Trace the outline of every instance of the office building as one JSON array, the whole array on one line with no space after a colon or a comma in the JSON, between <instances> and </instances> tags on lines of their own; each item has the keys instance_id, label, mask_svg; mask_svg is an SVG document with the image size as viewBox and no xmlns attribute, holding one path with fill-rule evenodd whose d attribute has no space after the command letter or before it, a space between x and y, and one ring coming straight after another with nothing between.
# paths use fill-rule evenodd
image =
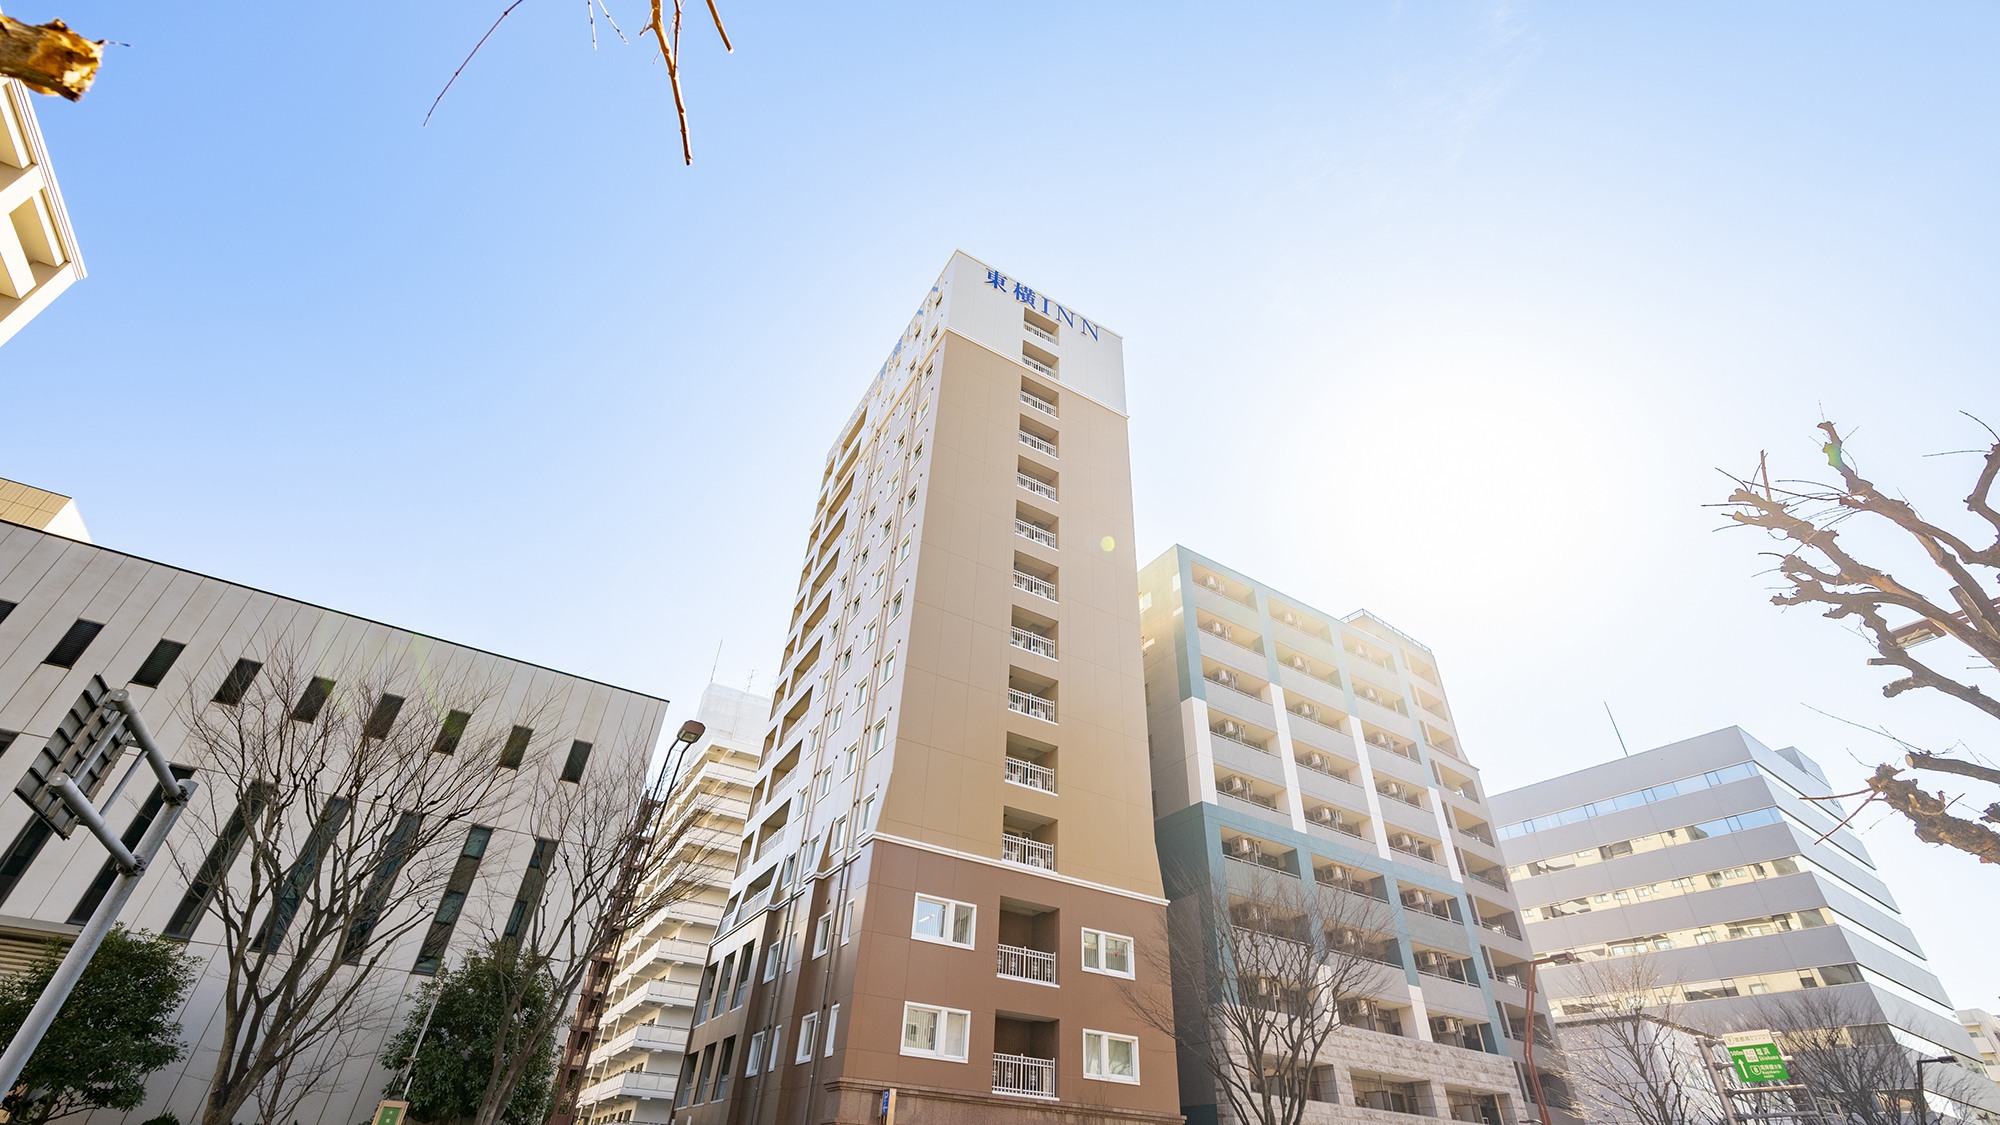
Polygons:
<instances>
[{"instance_id":1,"label":"office building","mask_svg":"<svg viewBox=\"0 0 2000 1125\"><path fill-rule=\"evenodd\" d=\"M87 543L91 539L72 498L0 477L0 521L18 524Z\"/></svg>"},{"instance_id":2,"label":"office building","mask_svg":"<svg viewBox=\"0 0 2000 1125\"><path fill-rule=\"evenodd\" d=\"M702 984L677 1118L690 1124L879 1120L882 1097L893 1088L903 1120L1169 1123L1178 1113L1172 1038L1143 1026L1124 1003L1129 992L1164 999L1169 985L1132 948L1161 930L1164 904L1151 839L1121 338L1030 283L954 254L828 451L800 569L742 857Z\"/></svg>"},{"instance_id":3,"label":"office building","mask_svg":"<svg viewBox=\"0 0 2000 1125\"><path fill-rule=\"evenodd\" d=\"M1579 963L1546 967L1541 975L1557 1022L1632 1007L1673 1007L1675 1021L1712 1033L1780 1025L1818 1013L1834 1017L1856 1043L1898 1043L1914 1054L1959 1056L1969 1074L1980 1074L1978 1055L1866 848L1843 819L1847 814L1816 762L1796 748L1772 750L1734 726L1494 795L1492 805L1532 947L1544 954L1572 953ZM1930 1074L1933 1112L1968 1118L1988 1116L2000 1105L1991 1084L1951 1082L1935 1067Z\"/></svg>"},{"instance_id":4,"label":"office building","mask_svg":"<svg viewBox=\"0 0 2000 1125\"><path fill-rule=\"evenodd\" d=\"M1433 653L1367 610L1336 616L1177 545L1142 570L1140 599L1158 846L1175 904L1209 886L1227 886L1232 918L1260 916L1255 896L1262 871L1371 899L1372 956L1384 963L1372 996L1353 1005L1314 1076L1314 1120L1363 1119L1365 1110L1387 1110L1500 1124L1520 1120L1527 1089L1514 1059L1528 1019L1522 973L1529 958L1476 769L1459 742ZM1189 1122L1216 1121L1218 1096L1203 1068L1184 1058L1179 1076ZM1186 979L1176 988L1205 996L1211 983ZM1303 937L1330 923L1309 917Z\"/></svg>"},{"instance_id":5,"label":"office building","mask_svg":"<svg viewBox=\"0 0 2000 1125\"><path fill-rule=\"evenodd\" d=\"M713 683L705 690L694 717L706 730L673 768L676 777L658 814L661 831L676 844L666 867L651 876L675 880L674 888L641 885L640 898L669 900L623 935L603 992L601 1010L589 1013L592 1026L578 1029L589 1037L586 1073L575 1119L592 1122L667 1122L681 1069L695 996L735 869L758 761L757 749L770 710L771 698Z\"/></svg>"},{"instance_id":6,"label":"office building","mask_svg":"<svg viewBox=\"0 0 2000 1125\"><path fill-rule=\"evenodd\" d=\"M183 940L202 968L179 1012L187 1056L152 1075L144 1103L128 1114L99 1110L92 1122L143 1121L167 1110L186 1122L200 1119L222 1040L226 966L222 912L241 902L259 911L259 945L285 959L302 932L331 933L347 963L379 959L372 985L345 1009L342 1037L316 1087L290 1117L348 1123L369 1118L390 1076L380 1061L383 1039L401 1024L424 980L542 907L558 916L571 909L562 882L544 880L544 857L557 847L538 818L560 796L642 770L658 737L665 701L26 526L0 521L0 783L12 791L93 677L127 692L162 750L200 786L119 917L126 925ZM18 968L51 940L71 939L105 896L115 875L104 847L87 830L60 837L20 798L0 799L0 968ZM344 867L350 877L373 868L364 922L329 923L317 891L295 891L282 910L254 894L247 836L300 847L284 885L323 887L342 876L303 862L346 834L363 835L376 818L391 818L403 839L435 838L436 847ZM489 797L452 802L473 816L416 822L407 806L359 807L336 794L358 752L340 734L358 732L362 745L416 744L411 760L440 761L435 777L466 777ZM133 785L104 784L96 799L129 845L161 814L163 804L132 749L107 778L138 769ZM291 817L270 773L226 772L246 759L290 768ZM230 758L196 732L243 729L244 757ZM249 829L282 816L297 829ZM336 787L320 809L319 784Z\"/></svg>"},{"instance_id":7,"label":"office building","mask_svg":"<svg viewBox=\"0 0 2000 1125\"><path fill-rule=\"evenodd\" d=\"M0 80L0 211L8 220L0 223L0 346L15 334L85 273L32 106L33 94L17 80Z\"/></svg>"}]
</instances>

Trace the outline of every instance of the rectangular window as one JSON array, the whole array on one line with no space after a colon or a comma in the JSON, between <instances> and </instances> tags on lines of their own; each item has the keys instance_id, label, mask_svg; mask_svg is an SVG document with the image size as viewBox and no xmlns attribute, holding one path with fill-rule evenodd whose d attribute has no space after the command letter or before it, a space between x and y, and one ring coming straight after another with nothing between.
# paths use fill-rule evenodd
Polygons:
<instances>
[{"instance_id":1,"label":"rectangular window","mask_svg":"<svg viewBox=\"0 0 2000 1125\"><path fill-rule=\"evenodd\" d=\"M892 621L897 619L900 615L903 603L903 593L898 593L891 602L889 619Z\"/></svg>"},{"instance_id":2,"label":"rectangular window","mask_svg":"<svg viewBox=\"0 0 2000 1125\"><path fill-rule=\"evenodd\" d=\"M759 1030L752 1035L746 1055L746 1063L745 1076L750 1077L758 1074L761 1066L767 1038L767 1032Z\"/></svg>"},{"instance_id":3,"label":"rectangular window","mask_svg":"<svg viewBox=\"0 0 2000 1125\"><path fill-rule=\"evenodd\" d=\"M874 736L870 751L871 755L884 749L886 745L886 720L877 724L874 730Z\"/></svg>"},{"instance_id":4,"label":"rectangular window","mask_svg":"<svg viewBox=\"0 0 2000 1125\"><path fill-rule=\"evenodd\" d=\"M857 764L859 744L851 744L842 752L841 776L846 777L851 777Z\"/></svg>"},{"instance_id":5,"label":"rectangular window","mask_svg":"<svg viewBox=\"0 0 2000 1125\"><path fill-rule=\"evenodd\" d=\"M765 1069L769 1072L775 1073L779 1066L781 1058L783 1027L779 1026L772 1029L769 1052Z\"/></svg>"},{"instance_id":6,"label":"rectangular window","mask_svg":"<svg viewBox=\"0 0 2000 1125\"><path fill-rule=\"evenodd\" d=\"M449 755L455 752L469 724L470 714L459 710L450 710L442 721L437 738L432 748L433 753Z\"/></svg>"},{"instance_id":7,"label":"rectangular window","mask_svg":"<svg viewBox=\"0 0 2000 1125\"><path fill-rule=\"evenodd\" d=\"M692 1015L692 1024L697 1026L708 1018L708 1011L718 974L718 966L711 964L706 967L698 987L697 996Z\"/></svg>"},{"instance_id":8,"label":"rectangular window","mask_svg":"<svg viewBox=\"0 0 2000 1125\"><path fill-rule=\"evenodd\" d=\"M872 831L875 825L874 817L876 796L872 791L864 800L861 813L861 818L857 824L857 837L863 836Z\"/></svg>"},{"instance_id":9,"label":"rectangular window","mask_svg":"<svg viewBox=\"0 0 2000 1125\"><path fill-rule=\"evenodd\" d=\"M102 630L103 624L78 618L45 658L43 663L64 668L72 668L90 644Z\"/></svg>"},{"instance_id":10,"label":"rectangular window","mask_svg":"<svg viewBox=\"0 0 2000 1125\"><path fill-rule=\"evenodd\" d=\"M844 816L835 819L830 829L829 838L829 856L836 855L847 848L847 820Z\"/></svg>"},{"instance_id":11,"label":"rectangular window","mask_svg":"<svg viewBox=\"0 0 2000 1125\"><path fill-rule=\"evenodd\" d=\"M1138 1059L1138 1040L1134 1037L1085 1029L1083 1033L1084 1051L1084 1076L1089 1079L1137 1084L1139 1080Z\"/></svg>"},{"instance_id":12,"label":"rectangular window","mask_svg":"<svg viewBox=\"0 0 2000 1125\"><path fill-rule=\"evenodd\" d=\"M871 686L871 679L865 678L857 683L854 690L857 712L861 711L866 705Z\"/></svg>"},{"instance_id":13,"label":"rectangular window","mask_svg":"<svg viewBox=\"0 0 2000 1125\"><path fill-rule=\"evenodd\" d=\"M885 656L880 677L880 682L885 685L895 675L896 659L896 653L892 651Z\"/></svg>"},{"instance_id":14,"label":"rectangular window","mask_svg":"<svg viewBox=\"0 0 2000 1125\"><path fill-rule=\"evenodd\" d=\"M675 1107L686 1107L689 1103L694 1089L699 1055L691 1053L684 1056L682 1073L676 1088Z\"/></svg>"},{"instance_id":15,"label":"rectangular window","mask_svg":"<svg viewBox=\"0 0 2000 1125\"><path fill-rule=\"evenodd\" d=\"M1082 930L1083 968L1087 971L1128 978L1134 977L1132 938L1086 928Z\"/></svg>"},{"instance_id":16,"label":"rectangular window","mask_svg":"<svg viewBox=\"0 0 2000 1125\"><path fill-rule=\"evenodd\" d=\"M345 940L344 959L350 964L358 962L365 950L383 910L388 905L395 877L414 849L423 814L406 812L399 816L382 848L377 865L358 907L356 917L349 927Z\"/></svg>"},{"instance_id":17,"label":"rectangular window","mask_svg":"<svg viewBox=\"0 0 2000 1125\"><path fill-rule=\"evenodd\" d=\"M239 704L260 671L262 666L260 662L239 658L225 678L211 701L228 706Z\"/></svg>"},{"instance_id":18,"label":"rectangular window","mask_svg":"<svg viewBox=\"0 0 2000 1125\"><path fill-rule=\"evenodd\" d=\"M469 829L464 845L452 871L433 920L427 932L412 972L421 975L434 975L439 969L463 904L468 894L492 833L491 827L475 826Z\"/></svg>"},{"instance_id":19,"label":"rectangular window","mask_svg":"<svg viewBox=\"0 0 2000 1125\"><path fill-rule=\"evenodd\" d=\"M86 923L109 890L118 872L115 861L106 860L83 896L72 911L68 920L73 926ZM157 785L153 785L139 811L121 838L128 849L135 849L164 806L164 797ZM176 765L172 767L173 776L184 780L194 774L193 768ZM0 750L4 750L6 736L0 734Z\"/></svg>"},{"instance_id":20,"label":"rectangular window","mask_svg":"<svg viewBox=\"0 0 2000 1125\"><path fill-rule=\"evenodd\" d=\"M713 1091L711 1100L723 1100L727 1095L730 1083L735 1037L724 1038L720 1046Z\"/></svg>"},{"instance_id":21,"label":"rectangular window","mask_svg":"<svg viewBox=\"0 0 2000 1125\"><path fill-rule=\"evenodd\" d=\"M915 899L912 936L922 940L970 948L975 946L975 907L971 904L919 894Z\"/></svg>"},{"instance_id":22,"label":"rectangular window","mask_svg":"<svg viewBox=\"0 0 2000 1125\"><path fill-rule=\"evenodd\" d=\"M502 936L509 939L518 937L525 926L529 914L540 905L548 869L558 842L553 839L537 838L515 902L511 910Z\"/></svg>"},{"instance_id":23,"label":"rectangular window","mask_svg":"<svg viewBox=\"0 0 2000 1125\"><path fill-rule=\"evenodd\" d=\"M767 947L762 978L763 982L769 982L775 979L779 968L782 950L782 943L775 942Z\"/></svg>"},{"instance_id":24,"label":"rectangular window","mask_svg":"<svg viewBox=\"0 0 2000 1125\"><path fill-rule=\"evenodd\" d=\"M864 628L863 641L863 647L871 647L874 643L876 632L876 626L872 623L868 623Z\"/></svg>"},{"instance_id":25,"label":"rectangular window","mask_svg":"<svg viewBox=\"0 0 2000 1125\"><path fill-rule=\"evenodd\" d=\"M335 685L335 680L322 677L315 677L309 683L293 707L290 716L293 720L308 723L315 721L329 700Z\"/></svg>"},{"instance_id":26,"label":"rectangular window","mask_svg":"<svg viewBox=\"0 0 2000 1125\"><path fill-rule=\"evenodd\" d=\"M852 939L855 909L855 903L851 900L843 906L841 924L841 943L846 944Z\"/></svg>"},{"instance_id":27,"label":"rectangular window","mask_svg":"<svg viewBox=\"0 0 2000 1125\"><path fill-rule=\"evenodd\" d=\"M822 1053L822 1057L830 1057L834 1054L835 1040L840 1012L840 1005L836 1003L829 1008L824 1040L825 1044Z\"/></svg>"},{"instance_id":28,"label":"rectangular window","mask_svg":"<svg viewBox=\"0 0 2000 1125\"><path fill-rule=\"evenodd\" d=\"M906 495L905 504L905 511L913 510L917 502L918 494L918 490L914 488Z\"/></svg>"},{"instance_id":29,"label":"rectangular window","mask_svg":"<svg viewBox=\"0 0 2000 1125\"><path fill-rule=\"evenodd\" d=\"M277 889L271 911L255 940L253 948L266 950L278 948L299 908L316 879L319 868L326 854L333 846L351 811L351 803L343 798L333 797L327 799L303 844L300 854L287 871Z\"/></svg>"},{"instance_id":30,"label":"rectangular window","mask_svg":"<svg viewBox=\"0 0 2000 1125\"><path fill-rule=\"evenodd\" d=\"M817 1012L805 1014L801 1019L797 1049L794 1061L802 1064L810 1061L816 1041L817 1027L819 1016Z\"/></svg>"},{"instance_id":31,"label":"rectangular window","mask_svg":"<svg viewBox=\"0 0 2000 1125\"><path fill-rule=\"evenodd\" d=\"M749 982L754 958L755 942L743 946L736 980L729 1006L731 1010L741 1007L747 1000Z\"/></svg>"},{"instance_id":32,"label":"rectangular window","mask_svg":"<svg viewBox=\"0 0 2000 1125\"><path fill-rule=\"evenodd\" d=\"M227 875L247 837L252 822L261 816L269 798L269 791L262 784L253 786L232 814L204 859L187 891L171 916L163 934L167 937L184 941L191 937L217 886Z\"/></svg>"},{"instance_id":33,"label":"rectangular window","mask_svg":"<svg viewBox=\"0 0 2000 1125\"><path fill-rule=\"evenodd\" d=\"M157 643L131 680L131 685L152 688L157 688L186 647L183 643L163 639ZM4 613L0 613L0 619L4 619Z\"/></svg>"},{"instance_id":34,"label":"rectangular window","mask_svg":"<svg viewBox=\"0 0 2000 1125\"><path fill-rule=\"evenodd\" d=\"M4 902L6 897L17 884L40 850L53 835L53 830L39 817L33 817L26 823L0 861L0 902Z\"/></svg>"},{"instance_id":35,"label":"rectangular window","mask_svg":"<svg viewBox=\"0 0 2000 1125\"><path fill-rule=\"evenodd\" d=\"M969 1012L913 1003L905 1003L901 1054L964 1062L968 1059Z\"/></svg>"},{"instance_id":36,"label":"rectangular window","mask_svg":"<svg viewBox=\"0 0 2000 1125\"><path fill-rule=\"evenodd\" d=\"M405 701L403 697L385 693L379 697L371 713L363 732L363 737L380 740L388 737Z\"/></svg>"},{"instance_id":37,"label":"rectangular window","mask_svg":"<svg viewBox=\"0 0 2000 1125\"><path fill-rule=\"evenodd\" d=\"M17 603L8 601L0 600L0 622L4 622L8 615L17 607Z\"/></svg>"},{"instance_id":38,"label":"rectangular window","mask_svg":"<svg viewBox=\"0 0 2000 1125\"><path fill-rule=\"evenodd\" d=\"M579 783L592 748L592 743L581 741L573 741L560 778L563 782Z\"/></svg>"},{"instance_id":39,"label":"rectangular window","mask_svg":"<svg viewBox=\"0 0 2000 1125\"><path fill-rule=\"evenodd\" d=\"M516 725L512 728L501 753L498 764L501 768L518 769L523 762L533 733L532 728Z\"/></svg>"},{"instance_id":40,"label":"rectangular window","mask_svg":"<svg viewBox=\"0 0 2000 1125\"><path fill-rule=\"evenodd\" d=\"M708 1090L710 1085L716 1049L712 1046L703 1051L693 1101L696 1105L708 1101Z\"/></svg>"},{"instance_id":41,"label":"rectangular window","mask_svg":"<svg viewBox=\"0 0 2000 1125\"><path fill-rule=\"evenodd\" d=\"M912 538L906 535L899 545L897 556L897 562L900 563L908 559L911 549Z\"/></svg>"},{"instance_id":42,"label":"rectangular window","mask_svg":"<svg viewBox=\"0 0 2000 1125\"><path fill-rule=\"evenodd\" d=\"M813 940L812 957L816 959L827 952L831 944L832 914L830 912L820 916L815 924Z\"/></svg>"}]
</instances>

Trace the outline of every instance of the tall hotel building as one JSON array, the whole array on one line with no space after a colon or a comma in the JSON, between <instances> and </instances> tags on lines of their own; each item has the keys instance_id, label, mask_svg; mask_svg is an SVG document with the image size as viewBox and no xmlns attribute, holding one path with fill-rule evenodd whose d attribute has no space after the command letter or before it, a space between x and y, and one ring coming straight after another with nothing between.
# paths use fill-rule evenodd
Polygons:
<instances>
[{"instance_id":1,"label":"tall hotel building","mask_svg":"<svg viewBox=\"0 0 2000 1125\"><path fill-rule=\"evenodd\" d=\"M1546 967L1542 976L1557 1024L1635 1005L1639 992L1674 1005L1676 1021L1710 1033L1783 1025L1788 1010L1798 1017L1835 1016L1859 1044L1898 1042L1916 1056L1958 1055L1970 1077L1980 1075L1979 1055L1860 839L1840 822L1848 810L1826 798L1832 790L1816 762L1795 748L1772 750L1734 726L1495 795L1493 806L1534 949L1576 954L1579 964ZM1986 1081L1948 1081L1942 1068L1930 1071L1932 1113L1983 1118L2000 1108L2000 1092Z\"/></svg>"},{"instance_id":2,"label":"tall hotel building","mask_svg":"<svg viewBox=\"0 0 2000 1125\"><path fill-rule=\"evenodd\" d=\"M1152 839L1120 337L1022 281L955 254L828 452L804 557L740 864L695 1005L696 1026L676 1100L687 1123L876 1122L890 1090L905 1121L1172 1122L1178 1113L1173 1040L1127 1010L1133 989L1163 1001L1169 985L1131 945L1163 930L1164 904Z\"/></svg>"},{"instance_id":3,"label":"tall hotel building","mask_svg":"<svg viewBox=\"0 0 2000 1125\"><path fill-rule=\"evenodd\" d=\"M1308 1121L1375 1120L1374 1110L1499 1123L1518 1121L1527 1087L1513 1058L1528 1018L1522 975L1528 953L1477 774L1459 743L1431 650L1365 611L1335 616L1178 546L1143 569L1140 600L1158 842L1175 908L1210 887L1228 887L1231 917L1260 909L1254 895L1273 874L1376 900L1333 919L1303 919L1311 931L1371 916L1370 955L1384 963L1373 996L1353 1005L1316 1072ZM1189 1122L1215 1122L1218 1097L1204 1068L1185 1059L1179 1077ZM1284 897L1315 911L1318 895ZM1191 995L1207 994L1202 981L1184 981Z\"/></svg>"},{"instance_id":4,"label":"tall hotel building","mask_svg":"<svg viewBox=\"0 0 2000 1125\"><path fill-rule=\"evenodd\" d=\"M18 80L0 79L0 216L0 309L0 345L5 343L85 272L32 107L33 94Z\"/></svg>"}]
</instances>

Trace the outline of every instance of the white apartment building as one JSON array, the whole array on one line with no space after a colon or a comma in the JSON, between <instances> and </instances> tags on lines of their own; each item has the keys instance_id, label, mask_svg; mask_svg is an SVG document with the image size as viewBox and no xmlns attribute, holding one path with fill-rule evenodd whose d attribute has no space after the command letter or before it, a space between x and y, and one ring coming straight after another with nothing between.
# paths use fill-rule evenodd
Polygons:
<instances>
[{"instance_id":1,"label":"white apartment building","mask_svg":"<svg viewBox=\"0 0 2000 1125\"><path fill-rule=\"evenodd\" d=\"M0 80L0 210L8 219L0 225L0 344L4 344L59 294L84 275L84 269L31 104L34 96L17 80Z\"/></svg>"},{"instance_id":2,"label":"white apartment building","mask_svg":"<svg viewBox=\"0 0 2000 1125\"><path fill-rule=\"evenodd\" d=\"M772 701L769 697L712 683L703 694L695 718L706 730L687 750L661 814L662 832L681 832L680 847L695 867L679 867L680 853L668 858L678 875L700 883L635 927L621 942L605 995L584 1087L578 1099L577 1119L595 1123L622 1122L661 1123L669 1119L705 958L734 875L759 757L758 745Z\"/></svg>"}]
</instances>

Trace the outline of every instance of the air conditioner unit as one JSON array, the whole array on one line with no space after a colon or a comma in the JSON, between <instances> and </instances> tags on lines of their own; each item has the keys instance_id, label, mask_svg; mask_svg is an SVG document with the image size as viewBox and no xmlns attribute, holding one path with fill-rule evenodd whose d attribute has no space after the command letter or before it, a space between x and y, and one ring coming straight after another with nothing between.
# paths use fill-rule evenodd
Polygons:
<instances>
[{"instance_id":1,"label":"air conditioner unit","mask_svg":"<svg viewBox=\"0 0 2000 1125\"><path fill-rule=\"evenodd\" d=\"M1430 901L1428 896L1425 892L1418 890L1411 890L1403 892L1402 902L1407 906L1420 907L1428 906Z\"/></svg>"},{"instance_id":2,"label":"air conditioner unit","mask_svg":"<svg viewBox=\"0 0 2000 1125\"><path fill-rule=\"evenodd\" d=\"M1224 784L1224 791L1233 794L1243 794L1250 791L1250 784L1246 779L1240 776L1230 776Z\"/></svg>"},{"instance_id":3,"label":"air conditioner unit","mask_svg":"<svg viewBox=\"0 0 2000 1125\"><path fill-rule=\"evenodd\" d=\"M1389 737L1378 732L1368 736L1368 740L1371 744L1385 748L1392 747L1393 744Z\"/></svg>"},{"instance_id":4,"label":"air conditioner unit","mask_svg":"<svg viewBox=\"0 0 2000 1125\"><path fill-rule=\"evenodd\" d=\"M1238 737L1241 733L1241 726L1232 720L1225 720L1218 729L1220 733L1227 737Z\"/></svg>"},{"instance_id":5,"label":"air conditioner unit","mask_svg":"<svg viewBox=\"0 0 2000 1125\"><path fill-rule=\"evenodd\" d=\"M1351 947L1360 945L1364 939L1364 935L1357 929L1348 928L1340 930L1336 936L1338 942Z\"/></svg>"},{"instance_id":6,"label":"air conditioner unit","mask_svg":"<svg viewBox=\"0 0 2000 1125\"><path fill-rule=\"evenodd\" d=\"M1360 694L1365 698L1371 701L1379 701L1380 697L1378 692L1371 687L1363 687Z\"/></svg>"},{"instance_id":7,"label":"air conditioner unit","mask_svg":"<svg viewBox=\"0 0 2000 1125\"><path fill-rule=\"evenodd\" d=\"M1458 1035L1462 1029L1462 1021L1455 1017L1443 1017L1436 1021L1436 1029L1446 1035Z\"/></svg>"},{"instance_id":8,"label":"air conditioner unit","mask_svg":"<svg viewBox=\"0 0 2000 1125\"><path fill-rule=\"evenodd\" d=\"M1219 669L1216 673L1213 678L1216 682L1227 687L1235 687L1237 683L1237 679L1235 675L1226 669Z\"/></svg>"},{"instance_id":9,"label":"air conditioner unit","mask_svg":"<svg viewBox=\"0 0 2000 1125\"><path fill-rule=\"evenodd\" d=\"M1238 856L1253 856L1258 854L1259 848L1257 841L1249 837L1238 837L1232 844L1232 849Z\"/></svg>"},{"instance_id":10,"label":"air conditioner unit","mask_svg":"<svg viewBox=\"0 0 2000 1125\"><path fill-rule=\"evenodd\" d=\"M1404 848L1410 848L1415 846L1416 842L1414 837L1406 833L1399 833L1391 838L1391 843Z\"/></svg>"},{"instance_id":11,"label":"air conditioner unit","mask_svg":"<svg viewBox=\"0 0 2000 1125\"><path fill-rule=\"evenodd\" d=\"M1400 798L1404 797L1405 793L1403 786L1399 783L1391 781L1385 784L1382 789L1383 793L1393 798Z\"/></svg>"},{"instance_id":12,"label":"air conditioner unit","mask_svg":"<svg viewBox=\"0 0 2000 1125\"><path fill-rule=\"evenodd\" d=\"M1295 669L1302 671L1308 670L1309 666L1308 662L1302 656L1294 655L1290 661L1291 666Z\"/></svg>"},{"instance_id":13,"label":"air conditioner unit","mask_svg":"<svg viewBox=\"0 0 2000 1125\"><path fill-rule=\"evenodd\" d=\"M1295 613L1287 611L1282 616L1282 620L1288 625L1296 627L1299 623L1299 619Z\"/></svg>"},{"instance_id":14,"label":"air conditioner unit","mask_svg":"<svg viewBox=\"0 0 2000 1125\"><path fill-rule=\"evenodd\" d=\"M1338 821L1338 815L1335 809L1323 806L1313 810L1312 817L1315 822L1324 825L1335 825Z\"/></svg>"},{"instance_id":15,"label":"air conditioner unit","mask_svg":"<svg viewBox=\"0 0 2000 1125\"><path fill-rule=\"evenodd\" d=\"M1433 951L1424 951L1419 953L1417 959L1420 966L1426 969L1439 969L1445 967L1446 959L1444 954Z\"/></svg>"},{"instance_id":16,"label":"air conditioner unit","mask_svg":"<svg viewBox=\"0 0 2000 1125\"><path fill-rule=\"evenodd\" d=\"M1325 756L1317 752L1310 752L1302 759L1302 763L1309 768L1317 770L1325 768Z\"/></svg>"},{"instance_id":17,"label":"air conditioner unit","mask_svg":"<svg viewBox=\"0 0 2000 1125\"><path fill-rule=\"evenodd\" d=\"M1297 710L1298 714L1312 721L1318 721L1320 714L1319 710L1314 706L1308 703L1302 703Z\"/></svg>"}]
</instances>

